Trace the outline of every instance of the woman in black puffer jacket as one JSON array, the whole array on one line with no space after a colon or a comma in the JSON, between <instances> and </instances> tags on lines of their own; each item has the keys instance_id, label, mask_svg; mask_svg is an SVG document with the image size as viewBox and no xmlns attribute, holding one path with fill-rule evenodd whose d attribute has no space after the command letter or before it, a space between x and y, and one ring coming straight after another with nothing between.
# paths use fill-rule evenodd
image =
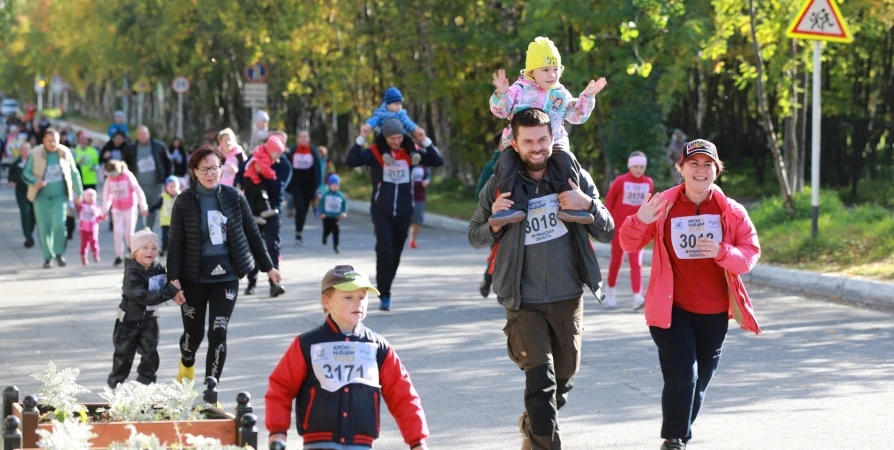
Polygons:
<instances>
[{"instance_id":1,"label":"woman in black puffer jacket","mask_svg":"<svg viewBox=\"0 0 894 450\"><path fill-rule=\"evenodd\" d=\"M256 266L278 285L280 280L279 272L275 269L246 200L237 189L219 184L221 168L226 158L219 150L204 146L192 153L188 163L189 174L192 180L191 187L180 194L173 205L169 234L168 279L181 282L186 299L181 308L184 331L180 341L181 359L177 380L194 378L196 354L205 333L204 320L208 309L209 348L206 359L205 376L213 376L219 380L226 357L226 331L237 297L240 279L254 270Z\"/></svg>"}]
</instances>

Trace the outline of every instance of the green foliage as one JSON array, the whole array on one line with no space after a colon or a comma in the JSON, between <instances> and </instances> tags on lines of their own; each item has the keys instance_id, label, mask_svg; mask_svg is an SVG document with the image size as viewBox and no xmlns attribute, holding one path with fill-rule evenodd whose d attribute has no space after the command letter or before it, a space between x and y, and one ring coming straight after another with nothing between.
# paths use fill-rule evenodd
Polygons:
<instances>
[{"instance_id":1,"label":"green foliage","mask_svg":"<svg viewBox=\"0 0 894 450\"><path fill-rule=\"evenodd\" d=\"M750 214L758 233L762 249L762 262L775 263L826 271L836 271L884 279L894 279L894 239L894 213L890 210L874 205L863 205L849 208L844 205L836 193L831 191L821 192L820 199L819 233L817 239L811 239L811 195L808 189L795 196L795 211L792 217L788 216L781 199L774 197L761 201ZM879 267L888 268L883 272Z\"/></svg>"}]
</instances>

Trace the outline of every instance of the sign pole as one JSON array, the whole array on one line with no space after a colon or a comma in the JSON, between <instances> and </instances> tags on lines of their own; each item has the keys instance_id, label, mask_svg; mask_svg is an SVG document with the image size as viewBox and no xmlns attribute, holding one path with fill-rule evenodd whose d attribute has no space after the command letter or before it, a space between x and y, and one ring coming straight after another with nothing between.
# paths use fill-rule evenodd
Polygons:
<instances>
[{"instance_id":1,"label":"sign pole","mask_svg":"<svg viewBox=\"0 0 894 450\"><path fill-rule=\"evenodd\" d=\"M811 234L813 239L816 239L818 235L818 223L820 199L820 147L821 137L820 133L821 119L821 42L817 40L814 43L812 89L812 152L811 169L812 221Z\"/></svg>"},{"instance_id":2,"label":"sign pole","mask_svg":"<svg viewBox=\"0 0 894 450\"><path fill-rule=\"evenodd\" d=\"M177 125L177 137L183 139L183 94L178 93L178 102Z\"/></svg>"},{"instance_id":3,"label":"sign pole","mask_svg":"<svg viewBox=\"0 0 894 450\"><path fill-rule=\"evenodd\" d=\"M143 120L142 120L144 101L145 94L141 92L139 93L138 94L138 99L137 122L137 126L139 126L143 124Z\"/></svg>"},{"instance_id":4,"label":"sign pole","mask_svg":"<svg viewBox=\"0 0 894 450\"><path fill-rule=\"evenodd\" d=\"M125 115L125 123L130 122L129 99L129 86L128 77L126 73L123 79L123 86L122 107L123 111Z\"/></svg>"}]
</instances>

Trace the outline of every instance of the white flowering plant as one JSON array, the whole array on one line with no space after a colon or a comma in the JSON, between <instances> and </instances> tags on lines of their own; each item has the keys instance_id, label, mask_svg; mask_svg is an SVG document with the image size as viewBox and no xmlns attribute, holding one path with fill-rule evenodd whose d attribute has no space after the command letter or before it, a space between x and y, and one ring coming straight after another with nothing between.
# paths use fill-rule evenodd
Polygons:
<instances>
[{"instance_id":1,"label":"white flowering plant","mask_svg":"<svg viewBox=\"0 0 894 450\"><path fill-rule=\"evenodd\" d=\"M54 363L50 362L45 370L32 374L31 377L43 383L38 393L38 401L53 408L52 415L56 420L61 422L73 418L76 414L80 416L82 422L86 422L86 408L78 403L76 395L83 393L91 393L87 388L77 384L76 379L80 373L80 369L66 368L58 372Z\"/></svg>"},{"instance_id":2,"label":"white flowering plant","mask_svg":"<svg viewBox=\"0 0 894 450\"><path fill-rule=\"evenodd\" d=\"M112 421L130 421L139 422L165 420L200 420L206 417L201 411L206 408L211 407L201 400L201 392L195 389L194 380L185 380L181 382L175 381L171 383L157 383L145 385L133 381L118 385L114 390L107 388L99 395L109 403L109 407L100 411L106 412Z\"/></svg>"},{"instance_id":3,"label":"white flowering plant","mask_svg":"<svg viewBox=\"0 0 894 450\"><path fill-rule=\"evenodd\" d=\"M50 450L89 450L91 447L89 441L98 436L91 431L93 427L85 423L79 422L72 420L58 421L54 419L51 421L52 425L52 432L40 428L36 432L41 438L37 443L38 447Z\"/></svg>"},{"instance_id":4,"label":"white flowering plant","mask_svg":"<svg viewBox=\"0 0 894 450\"><path fill-rule=\"evenodd\" d=\"M168 450L166 446L160 442L158 438L153 434L148 436L142 433L138 433L136 427L129 423L126 427L130 430L131 434L127 440L123 442L115 442L111 443L108 449L111 450Z\"/></svg>"}]
</instances>

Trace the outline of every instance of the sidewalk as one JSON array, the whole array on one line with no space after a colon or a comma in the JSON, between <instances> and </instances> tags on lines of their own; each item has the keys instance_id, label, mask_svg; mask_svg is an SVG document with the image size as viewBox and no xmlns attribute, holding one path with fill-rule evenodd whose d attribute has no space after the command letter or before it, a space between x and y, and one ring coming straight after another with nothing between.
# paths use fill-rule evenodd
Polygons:
<instances>
[{"instance_id":1,"label":"sidewalk","mask_svg":"<svg viewBox=\"0 0 894 450\"><path fill-rule=\"evenodd\" d=\"M742 276L744 282L759 284L796 293L838 300L862 306L887 310L894 310L894 283L883 282L787 268L759 263L751 272ZM468 222L428 212L425 215L425 226L445 230L466 233L468 228ZM349 200L349 208L354 212L369 214L369 201ZM594 242L598 255L609 255L611 250L609 244ZM652 258L651 250L647 249L644 253L644 265L650 266Z\"/></svg>"}]
</instances>

